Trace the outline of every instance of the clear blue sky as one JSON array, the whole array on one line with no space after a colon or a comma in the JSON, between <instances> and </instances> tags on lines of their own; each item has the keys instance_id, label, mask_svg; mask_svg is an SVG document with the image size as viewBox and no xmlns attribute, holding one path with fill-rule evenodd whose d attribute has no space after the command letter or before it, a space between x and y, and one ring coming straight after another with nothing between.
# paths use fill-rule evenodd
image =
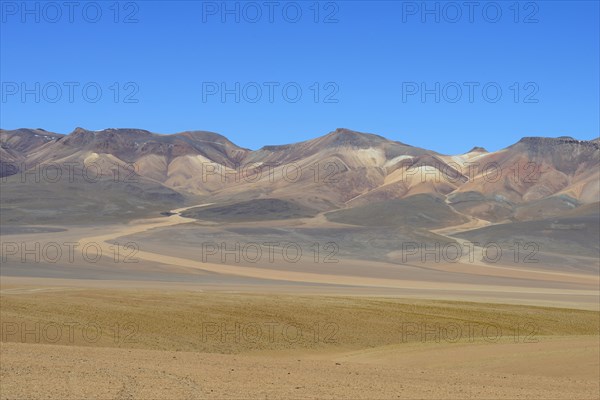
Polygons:
<instances>
[{"instance_id":1,"label":"clear blue sky","mask_svg":"<svg viewBox=\"0 0 600 400\"><path fill-rule=\"evenodd\" d=\"M472 11L461 2L428 2L426 11L420 2L371 2L347 1L318 3L319 13L315 15L315 2L281 2L271 10L263 0L253 3L227 2L230 13L223 14L222 2L164 2L154 1L81 3L72 10L63 5L59 11L43 2L27 2L28 14L19 2L2 1L1 48L1 128L33 127L67 134L78 126L94 130L112 127L137 127L160 133L173 133L185 130L211 130L225 135L239 145L255 149L263 145L295 142L321 135L340 127L380 134L392 139L446 153L461 153L476 145L493 150L512 144L524 136L571 136L583 140L599 136L599 2L550 1L528 2L481 2ZM234 91L239 81L239 103L234 92L221 97L222 84ZM294 103L297 88L302 89L302 97ZM435 83L439 82L439 102L436 102ZM502 89L502 97L495 101L497 88ZM97 86L103 91L95 103ZM422 88L432 91L422 99Z\"/></svg>"}]
</instances>

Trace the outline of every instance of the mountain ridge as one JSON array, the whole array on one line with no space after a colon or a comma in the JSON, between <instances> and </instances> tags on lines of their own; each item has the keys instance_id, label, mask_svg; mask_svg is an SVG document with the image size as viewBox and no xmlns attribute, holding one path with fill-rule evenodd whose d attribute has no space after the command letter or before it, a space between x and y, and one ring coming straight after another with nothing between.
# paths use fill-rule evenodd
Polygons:
<instances>
[{"instance_id":1,"label":"mountain ridge","mask_svg":"<svg viewBox=\"0 0 600 400\"><path fill-rule=\"evenodd\" d=\"M160 133L137 128L107 128L100 130L89 130L81 127L77 127L69 133L59 133L45 130L42 128L22 128L8 129L0 128L0 133L21 132L28 131L40 135L46 135L50 137L67 137L75 134L87 132L92 133L103 133L107 132L126 133L136 133L146 135L156 135L161 137L186 136L199 134L210 135L214 137L222 139L242 149L250 151L285 149L290 146L302 144L320 139L335 138L341 144L344 140L338 139L347 136L351 136L355 141L351 139L346 139L349 144L357 143L356 137L370 138L400 144L405 146L416 147L378 134L357 131L347 128L338 128L323 135L296 142L281 144L265 144L255 150L245 148L236 144L223 135L215 132L202 130L189 130L172 133ZM540 144L545 142L564 143L572 143L587 144L600 149L600 136L589 140L582 140L567 136L552 137L540 136L524 136L519 140L511 145L515 145L519 143L536 144ZM464 154L475 152L490 152L483 147L475 146ZM510 145L496 151L510 147ZM443 155L452 155L450 154L440 154Z\"/></svg>"},{"instance_id":2,"label":"mountain ridge","mask_svg":"<svg viewBox=\"0 0 600 400\"><path fill-rule=\"evenodd\" d=\"M589 141L566 138L525 137L501 150L489 152L481 147L473 147L468 153L449 155L391 140L379 135L340 128L315 138L285 145L264 146L256 151L240 147L221 134L205 131L186 131L167 135L131 128L92 131L79 127L66 135L35 129L0 130L0 177L4 182L4 191L18 191L18 174L39 165L65 164L72 163L84 167L95 167L102 179L110 179L119 171L131 171L139 186L134 189L111 184L112 198L125 197L148 190L160 194L164 205L172 198L180 202L190 198L199 198L207 202L231 203L271 198L294 202L300 206L325 211L399 200L417 195L440 196L465 215L494 222L512 218L522 219L541 214L538 209L546 204L553 210L566 210L576 206L598 202L600 197L600 143L597 139Z\"/></svg>"}]
</instances>

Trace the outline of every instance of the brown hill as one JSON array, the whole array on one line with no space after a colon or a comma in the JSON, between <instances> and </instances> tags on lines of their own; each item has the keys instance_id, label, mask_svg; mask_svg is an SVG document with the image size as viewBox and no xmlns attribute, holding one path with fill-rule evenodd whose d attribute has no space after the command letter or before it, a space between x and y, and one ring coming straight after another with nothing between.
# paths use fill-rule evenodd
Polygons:
<instances>
[{"instance_id":1,"label":"brown hill","mask_svg":"<svg viewBox=\"0 0 600 400\"><path fill-rule=\"evenodd\" d=\"M508 201L523 202L537 200L559 193L563 193L583 202L588 203L598 201L599 187L600 146L597 141L581 141L566 137L554 138L528 137L505 149L479 157L472 164L473 172L468 182L458 188L455 192L478 192L488 196L501 196Z\"/></svg>"}]
</instances>

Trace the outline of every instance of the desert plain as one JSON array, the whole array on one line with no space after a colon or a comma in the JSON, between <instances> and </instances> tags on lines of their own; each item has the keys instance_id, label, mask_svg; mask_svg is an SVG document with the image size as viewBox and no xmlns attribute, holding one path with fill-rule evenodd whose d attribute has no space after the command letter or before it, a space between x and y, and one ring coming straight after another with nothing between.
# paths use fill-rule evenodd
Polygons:
<instances>
[{"instance_id":1,"label":"desert plain","mask_svg":"<svg viewBox=\"0 0 600 400\"><path fill-rule=\"evenodd\" d=\"M227 399L231 398L498 399L597 399L600 395L600 309L598 141L580 141L570 138L528 138L493 154L478 148L459 156L446 156L372 135L340 129L318 139L285 146L267 146L255 152L239 148L215 133L195 132L161 136L138 130L87 131L80 128L68 136L37 130L2 131L1 223L0 316L0 399ZM105 170L93 184L75 172L74 180L33 179L42 173L38 166L76 164ZM457 167L473 161L497 167L507 175L492 181L481 169L456 179ZM273 162L274 175L237 180L238 162L253 166ZM303 179L277 179L277 173L290 166L308 172L317 160L326 178L311 174ZM115 170L133 172L134 180L115 178ZM214 175L216 165L228 170L228 176Z\"/></svg>"}]
</instances>

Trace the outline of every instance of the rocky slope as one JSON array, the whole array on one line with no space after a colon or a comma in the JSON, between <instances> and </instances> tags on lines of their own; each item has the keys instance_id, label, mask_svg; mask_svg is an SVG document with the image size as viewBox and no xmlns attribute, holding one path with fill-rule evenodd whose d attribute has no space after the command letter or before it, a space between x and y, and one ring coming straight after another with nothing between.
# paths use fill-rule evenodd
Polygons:
<instances>
[{"instance_id":1,"label":"rocky slope","mask_svg":"<svg viewBox=\"0 0 600 400\"><path fill-rule=\"evenodd\" d=\"M0 130L0 157L3 192L3 207L23 193L33 196L43 189L51 197L69 190L69 196L58 196L64 201L76 202L83 196L99 202L130 196L157 202L164 206L184 203L187 199L200 198L220 203L231 203L261 199L280 199L297 203L301 207L324 211L365 206L422 195L440 198L459 213L491 222L532 219L556 215L580 206L598 202L600 197L600 140L582 141L568 137L552 138L527 137L504 149L492 153L477 147L462 155L445 155L374 135L341 128L312 140L280 146L266 146L254 151L239 147L223 136L212 132L196 131L162 135L139 129L109 129L94 131L78 128L66 136L37 129ZM91 190L85 178L91 174L98 181L112 181L100 190ZM64 177L57 182L48 182L48 173L60 169ZM74 176L67 183L65 172ZM155 194L148 199L147 191ZM386 207L376 207L382 213ZM102 199L105 190L107 198Z\"/></svg>"}]
</instances>

